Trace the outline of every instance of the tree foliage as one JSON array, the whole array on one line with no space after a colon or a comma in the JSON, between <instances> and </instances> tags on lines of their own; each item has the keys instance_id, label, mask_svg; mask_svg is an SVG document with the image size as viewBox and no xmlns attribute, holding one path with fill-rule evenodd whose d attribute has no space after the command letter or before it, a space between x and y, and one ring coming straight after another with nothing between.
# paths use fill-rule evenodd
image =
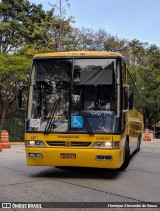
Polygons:
<instances>
[{"instance_id":1,"label":"tree foliage","mask_svg":"<svg viewBox=\"0 0 160 211\"><path fill-rule=\"evenodd\" d=\"M12 51L13 52L21 47L26 43L30 43L34 44L37 38L38 42L43 43L45 36L43 33L40 33L40 30L36 31L37 27L38 24L41 29L41 21L45 21L46 15L42 8L42 5L38 5L32 4L27 0L2 0L0 3L0 52L3 53L8 53Z\"/></svg>"},{"instance_id":2,"label":"tree foliage","mask_svg":"<svg viewBox=\"0 0 160 211\"><path fill-rule=\"evenodd\" d=\"M0 129L2 129L6 115L9 110L15 101L16 101L17 91L20 85L21 81L26 79L26 74L29 70L31 64L31 60L23 56L11 55L4 54L0 54L0 113L1 111L0 120Z\"/></svg>"},{"instance_id":3,"label":"tree foliage","mask_svg":"<svg viewBox=\"0 0 160 211\"><path fill-rule=\"evenodd\" d=\"M160 99L160 51L157 47L152 45L146 48L142 47L142 45L139 46L140 51L138 51L137 49L135 58L136 64L129 67L134 77L137 84L138 89L142 97L144 110L144 118L145 126L149 128L153 128L160 120L160 103L159 105ZM140 55L141 53L141 58L137 60L137 54Z\"/></svg>"}]
</instances>

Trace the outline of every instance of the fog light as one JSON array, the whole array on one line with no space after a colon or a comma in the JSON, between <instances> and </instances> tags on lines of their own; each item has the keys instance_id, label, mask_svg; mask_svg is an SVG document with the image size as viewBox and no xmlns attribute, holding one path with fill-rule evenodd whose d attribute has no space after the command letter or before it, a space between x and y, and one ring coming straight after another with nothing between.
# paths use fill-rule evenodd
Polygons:
<instances>
[{"instance_id":1,"label":"fog light","mask_svg":"<svg viewBox=\"0 0 160 211\"><path fill-rule=\"evenodd\" d=\"M29 157L32 158L42 158L43 157L41 153L28 153Z\"/></svg>"},{"instance_id":2,"label":"fog light","mask_svg":"<svg viewBox=\"0 0 160 211\"><path fill-rule=\"evenodd\" d=\"M108 155L97 155L96 158L96 160L112 160L112 156Z\"/></svg>"}]
</instances>

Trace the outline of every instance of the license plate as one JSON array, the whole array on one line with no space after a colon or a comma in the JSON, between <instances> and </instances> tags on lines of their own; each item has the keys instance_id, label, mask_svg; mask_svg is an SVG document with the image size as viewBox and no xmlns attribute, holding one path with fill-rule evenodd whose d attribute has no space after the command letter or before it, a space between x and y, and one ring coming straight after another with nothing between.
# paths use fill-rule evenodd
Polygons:
<instances>
[{"instance_id":1,"label":"license plate","mask_svg":"<svg viewBox=\"0 0 160 211\"><path fill-rule=\"evenodd\" d=\"M66 153L61 153L60 156L62 158L72 159L76 159L76 154Z\"/></svg>"}]
</instances>

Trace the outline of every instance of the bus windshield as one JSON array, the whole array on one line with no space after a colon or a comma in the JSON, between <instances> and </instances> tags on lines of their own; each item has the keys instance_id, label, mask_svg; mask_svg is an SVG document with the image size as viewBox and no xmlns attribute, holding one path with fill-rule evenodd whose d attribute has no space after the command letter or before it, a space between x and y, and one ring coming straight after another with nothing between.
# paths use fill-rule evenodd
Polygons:
<instances>
[{"instance_id":1,"label":"bus windshield","mask_svg":"<svg viewBox=\"0 0 160 211\"><path fill-rule=\"evenodd\" d=\"M117 84L116 59L96 58L97 59L89 58L80 59L80 58L69 59L54 58L50 59L35 59L33 64L29 97L28 110L27 131L40 131L46 133L90 133L88 134L97 133L115 133L117 101Z\"/></svg>"}]
</instances>

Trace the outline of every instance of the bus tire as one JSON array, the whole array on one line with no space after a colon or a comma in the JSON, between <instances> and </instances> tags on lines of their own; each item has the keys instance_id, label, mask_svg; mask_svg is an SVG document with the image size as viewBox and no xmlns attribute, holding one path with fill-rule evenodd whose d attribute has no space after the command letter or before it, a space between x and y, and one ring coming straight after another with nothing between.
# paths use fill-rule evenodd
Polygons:
<instances>
[{"instance_id":1,"label":"bus tire","mask_svg":"<svg viewBox=\"0 0 160 211\"><path fill-rule=\"evenodd\" d=\"M120 170L125 170L128 166L130 159L130 149L128 141L126 141L125 146L125 161L124 162L120 168Z\"/></svg>"}]
</instances>

